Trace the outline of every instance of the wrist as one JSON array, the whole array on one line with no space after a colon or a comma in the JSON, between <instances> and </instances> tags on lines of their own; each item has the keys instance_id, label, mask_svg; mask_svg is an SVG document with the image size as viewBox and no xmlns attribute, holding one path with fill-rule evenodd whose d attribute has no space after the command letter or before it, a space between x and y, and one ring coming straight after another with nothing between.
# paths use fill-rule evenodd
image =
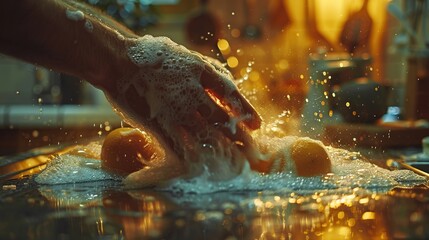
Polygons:
<instances>
[{"instance_id":1,"label":"wrist","mask_svg":"<svg viewBox=\"0 0 429 240\"><path fill-rule=\"evenodd\" d=\"M137 70L137 66L132 62L128 56L127 50L129 44L132 40L132 38L126 38L119 34L108 41L107 40L107 45L103 47L100 51L100 55L96 57L97 64L96 62L95 66L94 71L89 73L90 82L96 87L113 95L116 91L116 82L133 73Z\"/></svg>"}]
</instances>

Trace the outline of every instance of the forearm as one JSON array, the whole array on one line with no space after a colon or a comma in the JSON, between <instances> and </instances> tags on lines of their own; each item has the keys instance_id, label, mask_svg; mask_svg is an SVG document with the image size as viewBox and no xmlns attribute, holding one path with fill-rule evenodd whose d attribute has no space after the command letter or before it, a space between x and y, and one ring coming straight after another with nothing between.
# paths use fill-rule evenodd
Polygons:
<instances>
[{"instance_id":1,"label":"forearm","mask_svg":"<svg viewBox=\"0 0 429 240\"><path fill-rule=\"evenodd\" d=\"M74 0L63 0L69 5L84 12L84 13L94 17L107 26L111 28L116 30L122 35L129 38L137 38L138 36L132 31L126 27L122 24L118 22L111 17L107 15L100 11L100 10L81 2Z\"/></svg>"},{"instance_id":2,"label":"forearm","mask_svg":"<svg viewBox=\"0 0 429 240\"><path fill-rule=\"evenodd\" d=\"M0 36L0 51L4 53L39 65L82 78L103 89L112 85L107 79L113 80L128 70L123 67L130 66L126 51L126 44L127 38L137 37L129 31L122 29L120 34L117 26L111 26L114 21L107 23L101 21L108 18L86 8L83 4L56 0L45 0L41 1L29 0L8 0L3 2L0 12L0 28L2 32Z\"/></svg>"}]
</instances>

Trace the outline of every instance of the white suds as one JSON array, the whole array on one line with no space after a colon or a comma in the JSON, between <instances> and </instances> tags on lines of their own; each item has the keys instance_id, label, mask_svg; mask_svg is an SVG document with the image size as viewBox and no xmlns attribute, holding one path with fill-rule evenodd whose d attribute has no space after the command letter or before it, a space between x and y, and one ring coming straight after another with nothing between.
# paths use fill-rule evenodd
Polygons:
<instances>
[{"instance_id":1,"label":"white suds","mask_svg":"<svg viewBox=\"0 0 429 240\"><path fill-rule=\"evenodd\" d=\"M262 174L253 171L246 165L240 175L233 179L225 181L213 181L209 179L210 175L208 171L199 176L189 179L175 179L166 185L159 188L165 191L188 193L209 193L225 191L231 192L244 191L290 190L297 192L301 192L330 189L339 191L358 187L365 189L389 189L395 186L412 186L426 182L425 177L416 174L408 170L397 170L391 171L377 166L364 160L358 153L336 148L327 147L328 152L332 158L333 172L322 176L308 177L299 177L291 171L285 171L280 173Z\"/></svg>"},{"instance_id":2,"label":"white suds","mask_svg":"<svg viewBox=\"0 0 429 240\"><path fill-rule=\"evenodd\" d=\"M91 21L87 20L86 20L84 25L86 30L89 32L92 32L93 30L93 25Z\"/></svg>"},{"instance_id":3,"label":"white suds","mask_svg":"<svg viewBox=\"0 0 429 240\"><path fill-rule=\"evenodd\" d=\"M79 21L84 19L84 13L82 11L78 10L71 10L67 9L66 11L66 15L68 19L75 21Z\"/></svg>"},{"instance_id":4,"label":"white suds","mask_svg":"<svg viewBox=\"0 0 429 240\"><path fill-rule=\"evenodd\" d=\"M417 175L409 170L398 170L392 171L378 167L364 160L362 156L356 152L351 152L346 150L327 147L328 152L332 159L333 172L322 176L308 177L299 177L290 169L285 169L285 171L280 173L262 174L252 171L246 163L242 172L236 177L232 179L223 181L213 180L213 174L206 168L201 175L190 178L177 178L167 182L158 187L158 189L171 192L194 193L210 193L222 191L229 191L233 192L242 191L276 190L311 191L327 189L340 191L347 189L352 189L357 187L367 189L387 189L397 186L411 186L427 182L425 177ZM104 171L100 166L100 160L91 159L80 156L66 154L57 157L50 162L45 170L35 178L36 182L40 184L56 185L57 184L99 181L104 181L114 179L119 180L121 179ZM289 137L284 141L290 141L294 139ZM274 140L272 144L277 144ZM288 151L287 146L284 151Z\"/></svg>"},{"instance_id":5,"label":"white suds","mask_svg":"<svg viewBox=\"0 0 429 240\"><path fill-rule=\"evenodd\" d=\"M87 182L104 180L115 179L115 176L112 175L101 169L101 161L99 160L87 158L81 156L65 154L60 156L59 156L48 163L46 169L35 178L35 181L40 184L47 184L51 185L68 183Z\"/></svg>"}]
</instances>

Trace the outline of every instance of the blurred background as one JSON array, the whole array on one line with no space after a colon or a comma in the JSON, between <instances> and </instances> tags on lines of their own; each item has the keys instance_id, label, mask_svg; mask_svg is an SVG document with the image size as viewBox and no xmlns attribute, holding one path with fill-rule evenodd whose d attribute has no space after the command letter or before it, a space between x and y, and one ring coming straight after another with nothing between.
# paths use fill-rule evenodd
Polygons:
<instances>
[{"instance_id":1,"label":"blurred background","mask_svg":"<svg viewBox=\"0 0 429 240\"><path fill-rule=\"evenodd\" d=\"M289 134L314 137L331 144L358 144L396 146L419 144L423 136L428 136L427 125L429 118L429 36L427 24L429 16L429 1L421 0L305 0L301 1L283 0L89 0L85 2L103 10L141 35L147 34L170 37L174 41L189 48L218 59L233 73L236 83L261 114L267 126L267 133L277 135ZM0 154L9 154L40 146L57 145L83 138L102 137L112 129L122 125L121 120L115 114L101 92L79 79L0 55L0 76L2 84L0 91ZM396 138L391 136L392 126L400 130ZM362 132L374 134L379 138L367 134L363 137Z\"/></svg>"}]
</instances>

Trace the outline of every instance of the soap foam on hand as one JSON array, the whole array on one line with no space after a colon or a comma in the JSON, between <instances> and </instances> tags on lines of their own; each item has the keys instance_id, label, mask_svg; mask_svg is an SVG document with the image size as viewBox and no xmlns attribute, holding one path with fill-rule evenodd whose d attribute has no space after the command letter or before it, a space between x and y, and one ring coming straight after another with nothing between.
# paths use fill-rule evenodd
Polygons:
<instances>
[{"instance_id":1,"label":"soap foam on hand","mask_svg":"<svg viewBox=\"0 0 429 240\"><path fill-rule=\"evenodd\" d=\"M211 172L210 179L228 179L237 175L241 170L245 161L241 148L234 140L224 135L227 128L233 136L237 131L237 125L241 122L245 122L253 117L241 113L251 107L241 96L232 80L232 76L220 63L185 48L164 37L154 37L147 35L138 39L129 49L129 57L141 69L136 73L132 73L127 77L117 82L118 96L107 96L117 112L131 125L143 129L153 136L165 150L164 157L158 162L170 163L180 161L186 163L189 172L187 176L191 177L202 173L208 168ZM155 164L132 173L127 176L124 181L130 187L141 187L146 186L142 179L147 179L149 175L172 170L168 164ZM68 11L67 16L72 20L80 20L82 16L78 12ZM215 121L208 123L208 119L214 115L218 117ZM221 107L227 108L232 115L228 116ZM57 165L52 164L48 169L55 169ZM64 178L59 178L59 183L63 182ZM214 92L208 93L206 87ZM62 171L53 171L55 175ZM72 165L77 166L75 162L71 161ZM217 116L221 111L224 115ZM39 180L44 178L43 173Z\"/></svg>"},{"instance_id":2,"label":"soap foam on hand","mask_svg":"<svg viewBox=\"0 0 429 240\"><path fill-rule=\"evenodd\" d=\"M73 21L79 21L84 19L84 13L82 11L78 10L72 10L68 9L67 8L66 13L67 18Z\"/></svg>"},{"instance_id":3,"label":"soap foam on hand","mask_svg":"<svg viewBox=\"0 0 429 240\"><path fill-rule=\"evenodd\" d=\"M238 146L236 141L225 136L225 132L229 132L231 136L236 136L237 125L239 121L246 123L248 119L237 119L243 115L242 110L250 106L238 92L237 88L232 80L232 76L220 63L189 50L165 37L154 37L146 35L137 40L129 49L128 56L139 68L138 72L117 82L118 95L112 96L107 96L111 103L124 120L132 126L143 129L155 137L166 150L167 158L178 158L188 166L188 176L200 175L206 165L212 170L218 169L211 177L216 178L222 175L222 179L227 179L237 175L241 170L245 161L242 151L242 146ZM227 116L222 107L228 108L228 112L233 116ZM213 119L219 122L209 122L208 118ZM132 177L138 178L138 174L134 173ZM206 88L217 92L208 92Z\"/></svg>"}]
</instances>

